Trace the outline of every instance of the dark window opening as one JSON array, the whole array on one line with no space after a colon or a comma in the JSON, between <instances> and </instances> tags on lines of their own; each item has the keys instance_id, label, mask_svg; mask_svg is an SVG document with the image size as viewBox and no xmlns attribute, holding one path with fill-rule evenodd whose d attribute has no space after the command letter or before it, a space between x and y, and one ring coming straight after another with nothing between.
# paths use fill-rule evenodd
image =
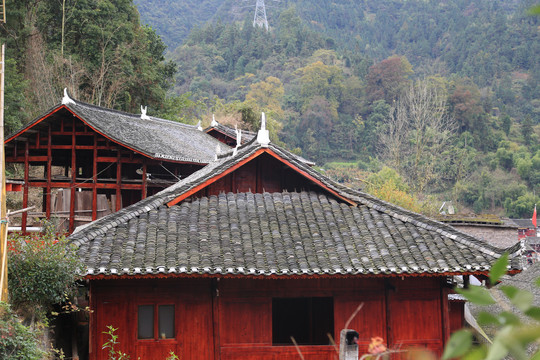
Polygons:
<instances>
[{"instance_id":1,"label":"dark window opening","mask_svg":"<svg viewBox=\"0 0 540 360\"><path fill-rule=\"evenodd\" d=\"M160 305L158 313L159 319L158 330L159 328L159 337L162 339L167 339L174 338L174 305Z\"/></svg>"},{"instance_id":2,"label":"dark window opening","mask_svg":"<svg viewBox=\"0 0 540 360\"><path fill-rule=\"evenodd\" d=\"M171 339L175 337L175 314L174 305L140 305L138 308L137 333L138 339Z\"/></svg>"},{"instance_id":3,"label":"dark window opening","mask_svg":"<svg viewBox=\"0 0 540 360\"><path fill-rule=\"evenodd\" d=\"M138 307L138 339L154 339L154 305L143 305Z\"/></svg>"},{"instance_id":4,"label":"dark window opening","mask_svg":"<svg viewBox=\"0 0 540 360\"><path fill-rule=\"evenodd\" d=\"M272 340L274 345L292 345L291 335L299 345L328 345L330 342L328 334L334 337L334 325L333 298L329 297L315 297L313 298L274 298L272 302Z\"/></svg>"}]
</instances>

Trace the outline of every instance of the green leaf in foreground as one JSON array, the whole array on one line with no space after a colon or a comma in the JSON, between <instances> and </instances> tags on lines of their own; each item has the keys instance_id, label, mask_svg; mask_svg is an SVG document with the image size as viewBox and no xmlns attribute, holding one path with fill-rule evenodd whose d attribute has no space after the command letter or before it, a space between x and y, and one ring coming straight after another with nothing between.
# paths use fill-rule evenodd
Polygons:
<instances>
[{"instance_id":1,"label":"green leaf in foreground","mask_svg":"<svg viewBox=\"0 0 540 360\"><path fill-rule=\"evenodd\" d=\"M493 265L490 271L489 276L491 283L494 285L500 278L502 276L507 272L508 258L508 254L506 253L496 261Z\"/></svg>"},{"instance_id":2,"label":"green leaf in foreground","mask_svg":"<svg viewBox=\"0 0 540 360\"><path fill-rule=\"evenodd\" d=\"M536 320L540 321L540 308L538 307L532 307L525 311L525 315L526 315Z\"/></svg>"},{"instance_id":3,"label":"green leaf in foreground","mask_svg":"<svg viewBox=\"0 0 540 360\"><path fill-rule=\"evenodd\" d=\"M530 8L528 12L531 15L540 15L540 4L538 5L536 5Z\"/></svg>"},{"instance_id":4,"label":"green leaf in foreground","mask_svg":"<svg viewBox=\"0 0 540 360\"><path fill-rule=\"evenodd\" d=\"M533 295L528 291L517 288L513 286L501 286L500 288L514 305L519 309L524 312L528 310L532 305L533 299Z\"/></svg>"},{"instance_id":5,"label":"green leaf in foreground","mask_svg":"<svg viewBox=\"0 0 540 360\"><path fill-rule=\"evenodd\" d=\"M467 289L456 288L456 292L464 296L469 301L475 304L482 305L490 305L495 303L495 301L492 297L488 290L482 287L478 286L471 286Z\"/></svg>"},{"instance_id":6,"label":"green leaf in foreground","mask_svg":"<svg viewBox=\"0 0 540 360\"><path fill-rule=\"evenodd\" d=\"M490 313L486 312L480 312L478 315L477 319L479 324L484 325L493 325L491 324L497 325L501 325L500 321L498 317Z\"/></svg>"},{"instance_id":7,"label":"green leaf in foreground","mask_svg":"<svg viewBox=\"0 0 540 360\"><path fill-rule=\"evenodd\" d=\"M471 348L472 344L472 334L467 330L460 330L454 333L453 333L446 347L443 355L442 360L450 359L459 357L463 355Z\"/></svg>"}]
</instances>

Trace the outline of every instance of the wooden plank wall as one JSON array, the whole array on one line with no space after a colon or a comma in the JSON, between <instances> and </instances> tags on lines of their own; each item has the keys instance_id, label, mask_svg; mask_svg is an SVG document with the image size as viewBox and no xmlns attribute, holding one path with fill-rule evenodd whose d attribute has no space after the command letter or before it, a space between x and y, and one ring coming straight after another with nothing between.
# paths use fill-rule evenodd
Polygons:
<instances>
[{"instance_id":1,"label":"wooden plank wall","mask_svg":"<svg viewBox=\"0 0 540 360\"><path fill-rule=\"evenodd\" d=\"M294 346L272 346L272 299L278 297L332 297L334 302L334 329L332 337L338 341L340 331L359 304L365 305L348 327L360 332L360 350L365 353L372 337L381 336L393 350L424 346L441 355L445 340L444 319L441 312L443 297L443 282L440 278L390 279L359 279L260 280L256 279L199 279L108 281L97 281L92 283L93 320L91 360L107 359L101 347L107 338L102 332L109 323L119 328L120 342L124 350L133 354L132 358L163 360L171 349L183 359L247 360L262 359L275 360L299 358ZM137 305L170 303L176 306L177 336L174 340L136 340ZM300 349L306 360L333 360L337 357L333 345L301 345Z\"/></svg>"},{"instance_id":2,"label":"wooden plank wall","mask_svg":"<svg viewBox=\"0 0 540 360\"><path fill-rule=\"evenodd\" d=\"M281 192L285 190L292 192L318 189L321 188L268 154L263 154L233 172L223 177L195 194L194 197L201 197L215 195L225 192L239 193L246 192L258 193L269 192Z\"/></svg>"}]
</instances>

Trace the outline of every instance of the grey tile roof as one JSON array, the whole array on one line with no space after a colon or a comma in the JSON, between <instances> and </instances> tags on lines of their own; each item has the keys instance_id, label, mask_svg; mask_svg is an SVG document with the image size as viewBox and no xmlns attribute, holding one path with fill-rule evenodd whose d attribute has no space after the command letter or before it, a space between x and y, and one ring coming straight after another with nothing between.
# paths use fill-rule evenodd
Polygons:
<instances>
[{"instance_id":1,"label":"grey tile roof","mask_svg":"<svg viewBox=\"0 0 540 360\"><path fill-rule=\"evenodd\" d=\"M114 141L144 154L152 158L177 161L207 164L214 159L217 145L224 149L230 148L194 126L150 116L146 119L141 119L140 115L131 114L84 103L76 100L73 104L59 105L48 111L47 114L64 105L91 127ZM39 122L42 117L39 117L16 133L19 133Z\"/></svg>"},{"instance_id":2,"label":"grey tile roof","mask_svg":"<svg viewBox=\"0 0 540 360\"><path fill-rule=\"evenodd\" d=\"M217 125L212 125L203 130L208 133L209 132L213 130L217 131L223 134L232 138L236 139L237 135L236 134L236 130L230 127L217 123ZM246 130L242 130L242 136L241 143L244 144L252 140L257 134L254 132Z\"/></svg>"},{"instance_id":3,"label":"grey tile roof","mask_svg":"<svg viewBox=\"0 0 540 360\"><path fill-rule=\"evenodd\" d=\"M268 149L338 194L351 201L353 205L342 202L326 192L224 194L185 201L171 207L166 204L255 153L262 147L254 140L240 148L235 156L226 155L172 186L155 195L77 230L70 238L78 248L90 275L179 273L194 274L250 274L254 275L335 274L423 274L486 271L503 251L441 223L336 183L313 170L294 155L270 143ZM522 248L513 247L509 252L516 255Z\"/></svg>"},{"instance_id":4,"label":"grey tile roof","mask_svg":"<svg viewBox=\"0 0 540 360\"><path fill-rule=\"evenodd\" d=\"M213 129L233 138L236 138L236 130L226 126L218 123L217 125L208 127L204 131L208 133ZM242 130L241 145L245 145L254 141L257 134L250 131ZM290 153L290 156L295 156L297 159L310 166L314 166L316 162L313 162L293 153ZM232 151L225 152L229 154Z\"/></svg>"},{"instance_id":5,"label":"grey tile roof","mask_svg":"<svg viewBox=\"0 0 540 360\"><path fill-rule=\"evenodd\" d=\"M519 228L532 229L534 229L534 226L532 222L532 219L511 219Z\"/></svg>"}]
</instances>

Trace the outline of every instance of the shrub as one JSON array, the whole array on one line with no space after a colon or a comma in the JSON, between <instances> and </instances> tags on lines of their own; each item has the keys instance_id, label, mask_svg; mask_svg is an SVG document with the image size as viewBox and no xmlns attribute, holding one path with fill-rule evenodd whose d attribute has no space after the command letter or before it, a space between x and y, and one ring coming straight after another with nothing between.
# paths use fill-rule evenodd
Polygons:
<instances>
[{"instance_id":1,"label":"shrub","mask_svg":"<svg viewBox=\"0 0 540 360\"><path fill-rule=\"evenodd\" d=\"M47 354L38 346L40 333L39 331L31 329L23 325L14 313L8 304L4 303L0 303L0 359L7 360L39 360L45 358Z\"/></svg>"},{"instance_id":2,"label":"shrub","mask_svg":"<svg viewBox=\"0 0 540 360\"><path fill-rule=\"evenodd\" d=\"M51 306L65 301L76 289L76 282L79 278L82 268L80 260L64 236L56 236L51 226L44 224L44 232L25 236L18 234L11 234L8 240L9 248L8 276L9 292L11 302L16 310L22 314L32 323L36 320L44 320L46 312L50 310Z\"/></svg>"}]
</instances>

